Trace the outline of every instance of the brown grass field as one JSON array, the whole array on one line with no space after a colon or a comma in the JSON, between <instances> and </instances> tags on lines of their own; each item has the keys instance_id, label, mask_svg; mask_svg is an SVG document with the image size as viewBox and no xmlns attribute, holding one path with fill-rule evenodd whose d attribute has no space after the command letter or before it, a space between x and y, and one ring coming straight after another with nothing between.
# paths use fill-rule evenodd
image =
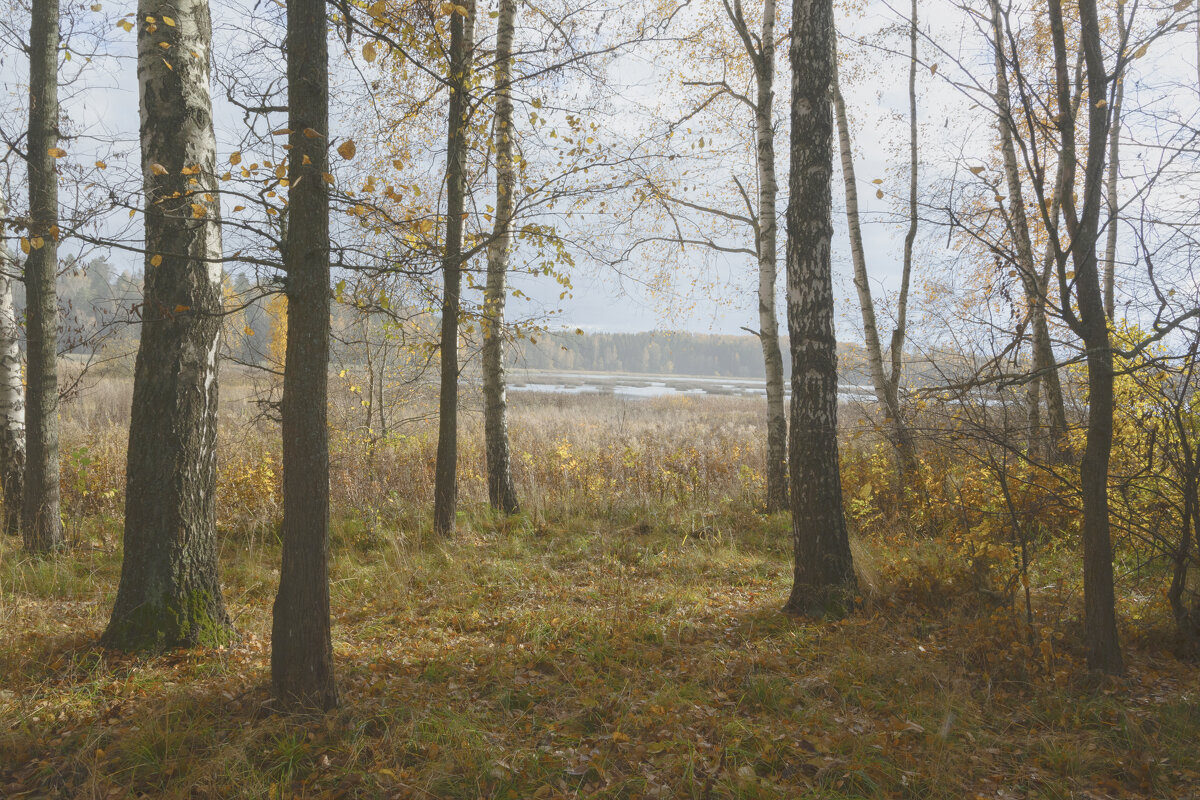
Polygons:
<instances>
[{"instance_id":1,"label":"brown grass field","mask_svg":"<svg viewBox=\"0 0 1200 800\"><path fill-rule=\"evenodd\" d=\"M83 798L877 798L1200 798L1200 682L1195 665L1176 657L1160 594L1162 575L1121 571L1121 613L1129 672L1117 681L1088 676L1077 643L1080 571L1070 526L1042 538L1029 573L1032 619L1013 575L1013 548L987 513L984 479L967 473L961 459L930 449L922 491L893 486L887 450L872 435L846 432L843 476L862 589L860 609L841 621L797 620L779 613L791 577L789 520L759 513L763 455L760 400L715 397L625 401L610 397L512 394L511 429L523 513L504 520L486 509L480 419L469 396L462 434L460 533L445 541L430 534L434 433L421 393L396 410L393 433L368 435L356 395L342 394L332 408L334 521L331 589L341 708L320 718L272 714L268 689L270 611L278 574L279 462L277 428L257 415L249 382L226 379L219 488L223 581L240 639L220 649L126 656L97 648L119 578L127 383L109 377L64 409L63 492L72 550L59 558L31 560L12 539L0 544L0 796Z\"/></svg>"}]
</instances>

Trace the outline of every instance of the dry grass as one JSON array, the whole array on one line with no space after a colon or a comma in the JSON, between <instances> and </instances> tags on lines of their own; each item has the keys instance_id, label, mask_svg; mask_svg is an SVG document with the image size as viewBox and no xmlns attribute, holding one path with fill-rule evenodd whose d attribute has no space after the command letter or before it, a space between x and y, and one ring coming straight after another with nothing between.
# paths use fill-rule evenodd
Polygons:
<instances>
[{"instance_id":1,"label":"dry grass","mask_svg":"<svg viewBox=\"0 0 1200 800\"><path fill-rule=\"evenodd\" d=\"M69 410L66 454L88 446L64 479L68 507L80 511L73 552L53 560L28 560L13 541L0 542L0 675L0 796L84 798L442 797L947 798L1152 798L1200 796L1200 682L1193 666L1174 659L1152 627L1126 628L1129 677L1107 683L1087 677L1075 644L1077 603L1069 541L1044 551L1033 574L1034 624L985 577L1004 577L1005 558L985 559L952 536L919 536L939 525L896 524L916 513L902 496L884 502L886 459L861 441L847 450L848 510L862 536L854 545L864 586L862 610L843 621L799 621L778 613L790 579L788 520L756 513L762 486L757 405L734 397L647 401L515 395L511 426L524 514L504 520L485 508L478 416L467 414L463 428L461 533L438 541L427 530L434 446L427 421L375 440L353 431L353 397L334 407L335 524L331 592L342 707L318 719L272 715L267 692L269 612L277 581L278 460L276 434L245 405L227 403L222 425L222 564L225 593L242 639L231 648L135 657L100 651L94 644L113 601L120 566L121 418L109 407L125 396L113 384L105 401ZM1127 619L1159 613L1150 599L1125 608Z\"/></svg>"}]
</instances>

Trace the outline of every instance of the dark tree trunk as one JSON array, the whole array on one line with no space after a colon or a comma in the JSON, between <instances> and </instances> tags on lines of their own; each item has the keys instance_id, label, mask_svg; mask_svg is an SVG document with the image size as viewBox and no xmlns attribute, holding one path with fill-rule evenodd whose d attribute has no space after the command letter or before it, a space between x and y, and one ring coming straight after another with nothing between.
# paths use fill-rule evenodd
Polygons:
<instances>
[{"instance_id":1,"label":"dark tree trunk","mask_svg":"<svg viewBox=\"0 0 1200 800\"><path fill-rule=\"evenodd\" d=\"M22 527L25 549L39 554L65 547L60 513L58 399L56 364L58 313L56 287L58 236L58 192L55 158L51 151L58 147L58 112L57 59L60 33L58 0L34 0L31 15L30 52L30 103L28 141L28 171L31 223L29 233L33 244L24 268L27 297L27 455L22 513Z\"/></svg>"},{"instance_id":2,"label":"dark tree trunk","mask_svg":"<svg viewBox=\"0 0 1200 800\"><path fill-rule=\"evenodd\" d=\"M327 403L330 313L329 200L323 176L328 170L328 63L325 4L322 0L290 0L287 10L288 103L290 204L284 256L288 320L282 408L283 484L282 562L279 588L273 611L271 670L273 695L286 710L326 710L337 706L331 639L328 562L329 486Z\"/></svg>"},{"instance_id":3,"label":"dark tree trunk","mask_svg":"<svg viewBox=\"0 0 1200 800\"><path fill-rule=\"evenodd\" d=\"M3 493L3 532L8 535L19 535L25 464L25 423L21 357L19 349L19 330L13 294L13 286L18 272L12 254L4 244L0 241L0 487ZM0 192L0 217L7 217L7 206L5 197Z\"/></svg>"},{"instance_id":4,"label":"dark tree trunk","mask_svg":"<svg viewBox=\"0 0 1200 800\"><path fill-rule=\"evenodd\" d=\"M449 74L450 90L447 143L447 204L443 264L443 298L440 343L440 365L439 430L435 472L434 530L441 535L454 532L457 501L457 419L459 370L458 355L458 320L461 304L463 218L466 184L466 160L467 94L473 45L474 2L466 3L467 16L452 12Z\"/></svg>"},{"instance_id":5,"label":"dark tree trunk","mask_svg":"<svg viewBox=\"0 0 1200 800\"><path fill-rule=\"evenodd\" d=\"M789 196L787 215L787 295L792 367L791 431L789 453L795 565L794 582L785 611L816 616L845 613L852 605L857 586L842 505L837 434L837 379L831 263L832 222L831 217L832 139L830 91L834 73L831 40L833 33L832 0L793 0L793 24L791 44L792 90Z\"/></svg>"},{"instance_id":6,"label":"dark tree trunk","mask_svg":"<svg viewBox=\"0 0 1200 800\"><path fill-rule=\"evenodd\" d=\"M497 25L495 80L496 103L494 132L497 184L493 239L488 248L488 266L483 315L483 334L482 363L485 404L485 438L489 500L493 507L507 514L518 513L519 505L512 473L507 414L503 327L506 298L506 278L512 234L512 220L516 179L513 158L513 105L511 93L512 53L517 0L501 0Z\"/></svg>"},{"instance_id":7,"label":"dark tree trunk","mask_svg":"<svg viewBox=\"0 0 1200 800\"><path fill-rule=\"evenodd\" d=\"M1083 510L1085 637L1089 668L1116 675L1124 670L1117 629L1108 499L1108 470L1113 434L1113 358L1096 251L1104 183L1109 109L1092 99L1088 104L1088 142L1082 194L1083 208L1077 212L1073 191L1064 190L1062 201L1075 277L1077 315L1067 310L1070 322L1085 344L1089 402L1085 449L1081 464L1081 487ZM1053 42L1064 169L1064 188L1076 185L1076 128L1071 107L1061 0L1050 0L1048 7ZM1079 0L1080 42L1084 54L1089 98L1106 98L1108 85L1095 0ZM1064 290L1069 286L1064 267L1060 263L1059 280Z\"/></svg>"},{"instance_id":8,"label":"dark tree trunk","mask_svg":"<svg viewBox=\"0 0 1200 800\"><path fill-rule=\"evenodd\" d=\"M123 564L117 599L103 641L106 646L131 650L224 643L232 632L219 586L216 532L216 439L218 392L217 357L222 306L220 208L217 200L216 151L209 86L210 13L207 0L176 0L168 10L157 0L141 0L138 9L138 68L141 93L141 144L145 197L145 280L141 338L136 364L128 449ZM175 25L144 23L149 18L161 20L168 11ZM182 53L205 54L203 58L176 57Z\"/></svg>"}]
</instances>

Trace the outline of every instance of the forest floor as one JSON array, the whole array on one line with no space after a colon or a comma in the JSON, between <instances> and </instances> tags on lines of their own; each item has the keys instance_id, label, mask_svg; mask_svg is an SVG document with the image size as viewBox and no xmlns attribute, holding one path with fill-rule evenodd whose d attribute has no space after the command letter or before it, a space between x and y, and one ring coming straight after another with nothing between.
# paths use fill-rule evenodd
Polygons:
<instances>
[{"instance_id":1,"label":"forest floor","mask_svg":"<svg viewBox=\"0 0 1200 800\"><path fill-rule=\"evenodd\" d=\"M135 657L97 647L121 569L118 549L98 546L46 561L26 559L12 539L0 543L0 796L84 798L461 798L670 797L1150 798L1200 796L1200 675L1152 635L1126 636L1128 675L1115 681L1087 676L1069 624L1028 627L1021 613L964 593L937 579L938 545L856 546L865 584L862 608L842 621L800 621L779 613L791 579L786 521L745 513L695 524L576 518L530 520L464 516L462 533L449 542L379 540L334 549L332 601L341 708L321 717L288 717L272 713L268 694L269 626L279 553L274 544L224 541L222 578L240 639L230 648Z\"/></svg>"}]
</instances>

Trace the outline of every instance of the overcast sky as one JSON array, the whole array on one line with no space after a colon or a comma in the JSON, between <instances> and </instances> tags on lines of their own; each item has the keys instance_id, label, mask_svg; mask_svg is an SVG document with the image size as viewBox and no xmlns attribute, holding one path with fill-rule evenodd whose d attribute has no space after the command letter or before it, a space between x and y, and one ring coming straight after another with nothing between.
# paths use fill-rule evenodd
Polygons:
<instances>
[{"instance_id":1,"label":"overcast sky","mask_svg":"<svg viewBox=\"0 0 1200 800\"><path fill-rule=\"evenodd\" d=\"M905 44L898 36L879 38L881 30L904 23L901 14L880 0L872 0L852 15L839 10L839 29L854 40L870 40L884 47L842 41L841 50L853 62L844 70L843 87L851 110L859 193L870 268L878 302L897 287L905 219L896 214L907 191L902 151L907 139L907 59L885 51ZM750 258L734 256L705 261L703 288L675 297L649 292L631 268L620 279L605 265L581 262L573 271L573 294L560 301L560 287L551 281L516 278L514 285L533 299L514 304L515 314L560 309L554 324L593 330L630 331L660 328L729 333L756 326L755 268ZM933 181L991 147L994 127L988 114L952 83L963 81L952 62L957 59L986 75L986 56L980 36L948 3L922 1L923 27L951 52L939 54L927 41L920 46L922 60L941 66L938 75L923 67L919 74L923 196L932 193ZM84 165L98 157L97 142L115 142L115 151L126 151L128 166L137 169L137 93L133 34L116 29L117 20L135 10L133 3L106 3L92 18L106 34L108 55L87 68L81 83L64 91L64 105L82 138L72 143L70 156ZM857 313L849 303L853 294L839 170L835 167L834 206L834 275L839 301L838 338L858 339ZM646 66L645 58L671 60L670 51L615 63L616 78L629 88L635 105L645 106L638 98L664 90L655 83L657 65ZM1138 66L1183 79L1195 73L1195 52L1181 36ZM220 162L237 146L242 134L241 114L216 91L214 99ZM214 51L236 49L240 32L236 2L213 6L216 25ZM917 253L917 268L946 259L945 230L925 221ZM11 108L22 101L25 66L12 50L4 54L0 72ZM776 95L777 112L787 114L787 58L781 57ZM108 255L119 270L139 270L140 255L116 250ZM786 183L786 143L778 142L780 183ZM700 270L698 256L680 257L679 271ZM884 190L884 199L875 198L876 187Z\"/></svg>"}]
</instances>

